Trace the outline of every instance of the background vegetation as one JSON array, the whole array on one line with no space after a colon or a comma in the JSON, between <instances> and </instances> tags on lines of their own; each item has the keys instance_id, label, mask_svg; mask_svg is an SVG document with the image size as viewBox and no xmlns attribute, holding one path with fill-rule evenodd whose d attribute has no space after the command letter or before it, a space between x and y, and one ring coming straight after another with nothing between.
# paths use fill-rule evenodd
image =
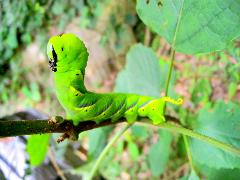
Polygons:
<instances>
[{"instance_id":1,"label":"background vegetation","mask_svg":"<svg viewBox=\"0 0 240 180\"><path fill-rule=\"evenodd\" d=\"M173 70L169 86L169 96L176 98L182 95L184 102L182 107L168 106L167 113L179 119L182 125L195 131L210 136L240 149L240 122L239 118L240 80L240 44L238 38L240 34L240 4L239 0L187 1L179 0L175 1L139 0L140 1L126 0L116 1L104 0L100 2L93 0L79 1L75 0L65 1L7 1L0 1L0 115L6 119L15 112L24 111L33 118L42 118L55 115L64 115L63 110L57 102L53 87L52 74L49 70L46 55L46 45L50 36L67 32L75 33L81 37L88 47L90 55L87 71L86 83L88 88L97 92L125 92L146 95L158 96L163 95L171 61L171 47L176 50ZM206 143L174 133L147 126L134 125L126 133L111 149L100 166L98 178L113 179L240 179L240 160L239 156L224 151ZM72 179L87 176L92 168L95 161L111 137L121 129L121 125L98 128L81 134L77 142L66 141L60 144L55 143L58 134L0 139L0 178L15 179L31 176L37 179L49 179L58 177ZM7 147L11 145L11 154L25 156L21 161L17 158L11 158ZM16 114L10 118L24 119L20 114Z\"/></svg>"}]
</instances>

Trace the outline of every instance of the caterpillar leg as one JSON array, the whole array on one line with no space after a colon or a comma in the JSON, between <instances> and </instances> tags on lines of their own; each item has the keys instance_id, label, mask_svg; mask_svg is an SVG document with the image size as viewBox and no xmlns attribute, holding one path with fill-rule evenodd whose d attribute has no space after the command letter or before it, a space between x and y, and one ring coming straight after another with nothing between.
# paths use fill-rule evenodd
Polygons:
<instances>
[{"instance_id":1,"label":"caterpillar leg","mask_svg":"<svg viewBox=\"0 0 240 180\"><path fill-rule=\"evenodd\" d=\"M131 108L125 112L124 116L127 120L127 122L131 124L135 122L137 119L138 114L137 113L137 106L132 108Z\"/></svg>"},{"instance_id":2,"label":"caterpillar leg","mask_svg":"<svg viewBox=\"0 0 240 180\"><path fill-rule=\"evenodd\" d=\"M130 95L129 97L128 95L126 109L124 115L124 116L127 120L127 122L131 124L135 122L137 120L138 112L138 105L139 97L136 95Z\"/></svg>"},{"instance_id":3,"label":"caterpillar leg","mask_svg":"<svg viewBox=\"0 0 240 180\"><path fill-rule=\"evenodd\" d=\"M137 119L137 115L125 115L125 117L127 121L129 124L133 124Z\"/></svg>"},{"instance_id":4,"label":"caterpillar leg","mask_svg":"<svg viewBox=\"0 0 240 180\"><path fill-rule=\"evenodd\" d=\"M166 121L165 117L163 117L165 116L158 113L152 113L154 114L149 114L148 116L150 120L151 118L152 123L155 125L161 124L162 123Z\"/></svg>"}]
</instances>

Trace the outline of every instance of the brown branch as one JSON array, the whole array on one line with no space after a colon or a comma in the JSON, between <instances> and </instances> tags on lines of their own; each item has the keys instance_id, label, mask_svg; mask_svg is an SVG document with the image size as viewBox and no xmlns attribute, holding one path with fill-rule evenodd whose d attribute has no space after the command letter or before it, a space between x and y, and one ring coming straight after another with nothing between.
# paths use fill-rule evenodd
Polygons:
<instances>
[{"instance_id":1,"label":"brown branch","mask_svg":"<svg viewBox=\"0 0 240 180\"><path fill-rule=\"evenodd\" d=\"M73 125L71 121L65 119L61 121L63 122L57 123L59 122L52 123L51 118L50 119L38 120L0 120L0 138L3 137L19 136L24 135L38 134L51 133L64 133L63 137L62 135L62 140L60 137L59 141L63 140L66 138L76 139L77 135L82 132L100 127L117 124L118 123L126 122L126 119L122 118L117 121L113 122L110 120L106 120L98 124L93 121L87 121L81 122L76 126ZM170 116L166 116L167 121L172 121L177 122L179 121L175 118ZM140 121L144 119L146 120L146 118L139 118Z\"/></svg>"}]
</instances>

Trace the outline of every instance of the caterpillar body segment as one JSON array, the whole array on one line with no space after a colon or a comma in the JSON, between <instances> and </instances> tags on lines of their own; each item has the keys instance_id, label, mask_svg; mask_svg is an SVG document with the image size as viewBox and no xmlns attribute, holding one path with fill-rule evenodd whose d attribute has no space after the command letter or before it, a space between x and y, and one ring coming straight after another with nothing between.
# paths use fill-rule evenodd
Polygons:
<instances>
[{"instance_id":1,"label":"caterpillar body segment","mask_svg":"<svg viewBox=\"0 0 240 180\"><path fill-rule=\"evenodd\" d=\"M73 121L74 125L78 125L79 122L84 121L91 120L99 123L107 119L111 119L112 121L116 121L122 117L125 117L130 124L136 121L138 116L143 117L147 117L152 120L152 124L158 124L166 121L163 114L165 102L169 102L173 104L179 105L182 103L182 99L175 100L169 97L156 98L148 96L142 96L134 94L112 93L101 94L90 92L87 90L84 84L85 69L87 64L88 56L87 50L82 41L74 34L65 34L58 36L54 36L48 41L47 52L49 59L49 67L54 73L55 88L58 100L65 110L67 115L67 118Z\"/></svg>"},{"instance_id":2,"label":"caterpillar body segment","mask_svg":"<svg viewBox=\"0 0 240 180\"><path fill-rule=\"evenodd\" d=\"M138 117L147 117L152 120L152 124L159 124L165 121L163 114L164 104L165 100L163 96L163 98L155 98L148 96L143 96L131 94L113 93L105 94L87 93L77 98L75 105L73 109L69 108L65 111L69 112L71 119L74 119L74 124L77 125L81 121L91 120L99 123L107 119L111 119L112 121L116 121L122 117L125 117L129 123L134 123Z\"/></svg>"}]
</instances>

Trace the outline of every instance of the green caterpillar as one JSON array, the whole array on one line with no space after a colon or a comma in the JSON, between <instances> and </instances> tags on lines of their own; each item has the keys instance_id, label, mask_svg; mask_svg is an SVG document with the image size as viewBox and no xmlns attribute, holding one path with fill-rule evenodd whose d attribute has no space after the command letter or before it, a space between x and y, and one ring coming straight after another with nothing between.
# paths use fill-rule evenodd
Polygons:
<instances>
[{"instance_id":1,"label":"green caterpillar","mask_svg":"<svg viewBox=\"0 0 240 180\"><path fill-rule=\"evenodd\" d=\"M175 100L168 97L156 98L148 96L143 96L134 94L114 93L98 94L93 92L89 92L85 87L84 82L85 70L88 58L88 52L83 42L74 34L62 34L64 35L54 36L49 40L47 47L47 53L49 60L49 65L51 70L54 71L54 78L57 97L59 101L64 108L67 114L67 118L71 119L74 125L78 125L79 122L84 121L91 120L97 123L101 122L107 119L112 119L110 120L115 121L124 116L130 124L136 121L138 116L143 117L147 117L151 120L153 124L158 124L164 122L165 120L163 112L165 102L169 102L178 105L182 104L182 99Z\"/></svg>"}]
</instances>

